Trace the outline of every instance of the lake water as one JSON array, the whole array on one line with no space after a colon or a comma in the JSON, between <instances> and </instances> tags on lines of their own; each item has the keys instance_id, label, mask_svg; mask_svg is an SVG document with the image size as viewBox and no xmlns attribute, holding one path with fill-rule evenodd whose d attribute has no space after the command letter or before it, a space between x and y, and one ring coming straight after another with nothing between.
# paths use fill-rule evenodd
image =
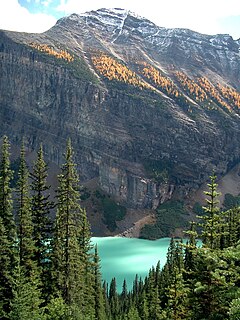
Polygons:
<instances>
[{"instance_id":1,"label":"lake water","mask_svg":"<svg viewBox=\"0 0 240 320\"><path fill-rule=\"evenodd\" d=\"M164 238L154 241L132 238L110 237L93 237L92 240L93 244L98 246L98 251L101 261L101 266L102 278L109 283L115 276L117 283L118 291L121 292L123 280L126 279L129 291L131 290L136 274L144 279L153 265L155 267L159 259L162 268L165 263L168 247L170 242L170 238Z\"/></svg>"}]
</instances>

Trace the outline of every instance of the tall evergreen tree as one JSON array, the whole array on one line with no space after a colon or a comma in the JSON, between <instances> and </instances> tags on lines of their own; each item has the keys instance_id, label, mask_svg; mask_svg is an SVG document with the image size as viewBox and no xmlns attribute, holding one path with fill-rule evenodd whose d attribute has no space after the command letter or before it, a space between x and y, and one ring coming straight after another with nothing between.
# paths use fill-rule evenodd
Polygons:
<instances>
[{"instance_id":1,"label":"tall evergreen tree","mask_svg":"<svg viewBox=\"0 0 240 320\"><path fill-rule=\"evenodd\" d=\"M111 281L109 291L109 302L111 313L111 318L114 320L116 320L118 317L120 309L119 302L119 297L117 293L117 291L116 278L114 277Z\"/></svg>"},{"instance_id":2,"label":"tall evergreen tree","mask_svg":"<svg viewBox=\"0 0 240 320\"><path fill-rule=\"evenodd\" d=\"M42 303L39 276L39 268L36 261L34 261L34 255L36 251L35 243L33 239L33 227L31 209L31 204L29 194L29 186L28 181L29 175L25 159L24 145L22 144L16 194L17 193L16 201L17 205L18 234L19 259L15 274L16 275L13 300L11 306L11 311L10 315L12 320L16 319L38 319L43 316L43 310L40 305Z\"/></svg>"},{"instance_id":3,"label":"tall evergreen tree","mask_svg":"<svg viewBox=\"0 0 240 320\"><path fill-rule=\"evenodd\" d=\"M94 262L94 285L93 289L94 295L95 304L94 302L95 310L95 319L98 320L105 320L106 318L105 308L104 304L103 289L101 283L100 263L100 260L98 255L97 246L95 247Z\"/></svg>"},{"instance_id":4,"label":"tall evergreen tree","mask_svg":"<svg viewBox=\"0 0 240 320\"><path fill-rule=\"evenodd\" d=\"M36 269L36 263L33 261L36 248L34 240L33 229L34 228L32 218L31 201L29 193L29 174L26 163L25 156L24 145L22 144L21 152L20 157L20 165L18 174L18 178L16 191L17 215L18 231L19 253L20 266L25 268L26 273L30 273L32 269Z\"/></svg>"},{"instance_id":5,"label":"tall evergreen tree","mask_svg":"<svg viewBox=\"0 0 240 320\"><path fill-rule=\"evenodd\" d=\"M53 202L49 200L50 194L50 187L47 183L48 167L44 159L43 150L42 144L40 146L36 160L34 163L32 173L30 174L31 182L31 188L32 198L31 202L32 212L32 218L34 227L33 234L33 238L35 243L36 249L34 254L37 265L40 269L40 279L43 285L43 295L44 299L47 299L51 290L51 281L50 277L51 271L50 246L49 238L51 233L50 211L53 207Z\"/></svg>"},{"instance_id":6,"label":"tall evergreen tree","mask_svg":"<svg viewBox=\"0 0 240 320\"><path fill-rule=\"evenodd\" d=\"M73 152L70 139L67 144L65 156L65 162L61 168L61 172L59 176L59 187L57 193L58 202L54 235L53 258L55 275L57 287L67 305L71 307L73 314L76 319L80 318L84 315L86 319L91 316L94 316L94 299L92 289L94 284L93 279L93 272L89 280L85 277L89 274L89 268L93 270L88 259L89 255L88 252L90 240L90 233L89 226L86 219L86 212L80 207L79 178L76 169L76 165L73 160ZM87 305L86 304L90 299L91 303Z\"/></svg>"},{"instance_id":7,"label":"tall evergreen tree","mask_svg":"<svg viewBox=\"0 0 240 320\"><path fill-rule=\"evenodd\" d=\"M10 185L13 173L10 167L10 158L9 160L10 152L9 154L10 145L7 137L3 136L2 152L0 166L0 236L0 246L1 250L0 263L0 305L1 303L0 318L3 319L8 319L8 315L10 311L10 303L13 298L14 272L17 265L17 244L16 227L13 215L12 196L12 191Z\"/></svg>"},{"instance_id":8,"label":"tall evergreen tree","mask_svg":"<svg viewBox=\"0 0 240 320\"><path fill-rule=\"evenodd\" d=\"M216 176L213 172L213 174L210 178L210 182L208 185L209 190L204 192L207 197L206 200L207 205L203 207L205 214L199 218L203 221L201 225L202 227L202 236L204 245L212 249L215 248L219 248L220 244L221 229L220 212L218 205L219 202L218 197L221 194L217 190Z\"/></svg>"},{"instance_id":9,"label":"tall evergreen tree","mask_svg":"<svg viewBox=\"0 0 240 320\"><path fill-rule=\"evenodd\" d=\"M39 282L39 276L35 269L32 269L29 274L26 272L25 267L19 264L15 272L15 283L13 291L13 298L11 304L11 310L9 315L11 320L30 320L28 319L35 320L44 320L44 309L42 306L43 301L41 297L41 292L39 288L40 287Z\"/></svg>"},{"instance_id":10,"label":"tall evergreen tree","mask_svg":"<svg viewBox=\"0 0 240 320\"><path fill-rule=\"evenodd\" d=\"M32 173L29 175L32 181L31 185L32 197L32 212L34 227L34 238L37 248L36 259L40 267L46 259L48 249L46 245L49 239L50 225L50 221L49 217L50 211L53 206L52 202L49 199L50 195L49 192L50 186L47 184L48 168L44 158L42 145L41 145L37 154L37 159L34 163Z\"/></svg>"},{"instance_id":11,"label":"tall evergreen tree","mask_svg":"<svg viewBox=\"0 0 240 320\"><path fill-rule=\"evenodd\" d=\"M227 211L222 213L223 225L223 231L221 235L221 247L228 247L236 245L238 241L240 238L240 207L237 207L230 209Z\"/></svg>"},{"instance_id":12,"label":"tall evergreen tree","mask_svg":"<svg viewBox=\"0 0 240 320\"><path fill-rule=\"evenodd\" d=\"M110 312L111 314L110 309L110 307L108 297L108 284L105 280L103 283L103 293L104 303L104 307L106 315L106 319L110 319L111 317Z\"/></svg>"}]
</instances>

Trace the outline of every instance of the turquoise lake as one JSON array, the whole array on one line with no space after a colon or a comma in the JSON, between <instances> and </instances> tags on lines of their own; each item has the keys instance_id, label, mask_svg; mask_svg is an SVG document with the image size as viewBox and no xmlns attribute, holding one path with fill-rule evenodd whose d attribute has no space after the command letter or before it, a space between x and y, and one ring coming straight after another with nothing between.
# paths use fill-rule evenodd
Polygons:
<instances>
[{"instance_id":1,"label":"turquoise lake","mask_svg":"<svg viewBox=\"0 0 240 320\"><path fill-rule=\"evenodd\" d=\"M153 266L155 267L158 261L160 260L161 268L165 264L168 247L170 242L170 238L164 238L154 241L132 238L110 237L93 237L92 240L93 244L98 246L98 251L101 261L101 266L102 278L109 283L115 276L117 283L118 291L121 291L123 280L126 278L128 289L131 290L134 279L137 273L143 280L148 273L149 269Z\"/></svg>"}]
</instances>

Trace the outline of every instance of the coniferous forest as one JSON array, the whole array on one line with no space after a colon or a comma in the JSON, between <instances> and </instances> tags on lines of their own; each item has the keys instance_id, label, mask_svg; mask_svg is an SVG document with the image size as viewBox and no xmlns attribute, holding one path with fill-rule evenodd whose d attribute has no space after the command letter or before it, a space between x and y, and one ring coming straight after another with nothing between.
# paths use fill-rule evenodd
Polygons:
<instances>
[{"instance_id":1,"label":"coniferous forest","mask_svg":"<svg viewBox=\"0 0 240 320\"><path fill-rule=\"evenodd\" d=\"M50 187L47 182L48 167L45 161L42 145L38 150L37 157L30 172L26 163L24 142L21 149L20 160L17 172L13 172L10 160L10 143L5 135L1 148L0 175L0 319L5 320L171 320L183 319L200 320L240 319L240 208L236 207L225 211L221 210L218 203L218 193L215 173L211 176L206 193L206 204L203 208L205 213L198 217L198 222L192 222L186 233L187 243L172 239L168 251L166 264L162 266L160 262L150 270L147 278L141 279L136 275L132 288L128 288L125 280L122 286L122 293L117 293L115 277L109 284L102 281L97 247L93 248L91 241L91 233L85 210L81 207L79 181L71 141L67 142L66 150L58 179L55 202L50 199ZM197 239L202 240L202 246L198 245ZM49 217L54 212L54 220Z\"/></svg>"}]
</instances>

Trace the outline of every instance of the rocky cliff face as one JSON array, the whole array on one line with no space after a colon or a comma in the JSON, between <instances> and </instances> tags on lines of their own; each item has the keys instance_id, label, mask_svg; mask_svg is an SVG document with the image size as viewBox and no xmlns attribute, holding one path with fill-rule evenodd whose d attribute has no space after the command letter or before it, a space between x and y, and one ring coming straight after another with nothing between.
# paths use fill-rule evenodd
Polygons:
<instances>
[{"instance_id":1,"label":"rocky cliff face","mask_svg":"<svg viewBox=\"0 0 240 320\"><path fill-rule=\"evenodd\" d=\"M75 149L81 175L85 181L98 176L101 188L126 206L134 208L156 208L158 204L170 199L174 194L182 197L187 196L190 191L199 187L214 169L219 176L223 175L240 161L239 145L240 131L239 121L240 111L240 74L239 41L235 41L228 35L209 36L183 29L167 29L158 27L149 21L130 12L119 9L108 10L103 9L79 15L73 15L59 20L55 26L44 34L31 34L2 31L0 35L0 135L7 134L13 143L18 144L24 134L27 139L29 147L35 150L42 141L48 159L58 164L61 160L67 138L71 137Z\"/></svg>"}]
</instances>

